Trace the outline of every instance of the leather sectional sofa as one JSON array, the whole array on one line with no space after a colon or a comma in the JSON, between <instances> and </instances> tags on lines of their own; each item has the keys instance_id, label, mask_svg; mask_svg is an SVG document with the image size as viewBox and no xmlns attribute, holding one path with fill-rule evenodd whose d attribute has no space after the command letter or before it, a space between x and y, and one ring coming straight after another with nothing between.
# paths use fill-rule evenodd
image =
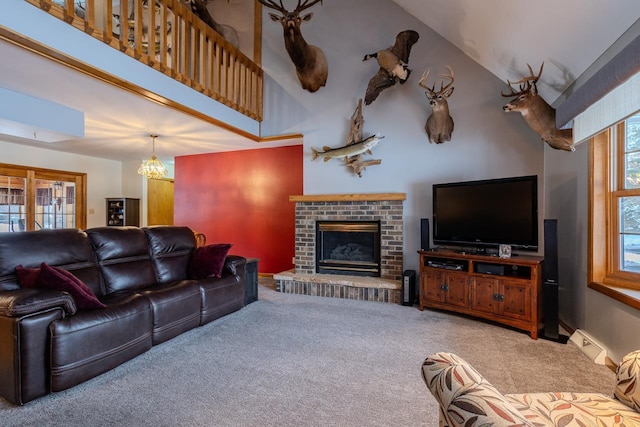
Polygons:
<instances>
[{"instance_id":1,"label":"leather sectional sofa","mask_svg":"<svg viewBox=\"0 0 640 427\"><path fill-rule=\"evenodd\" d=\"M66 229L13 233L0 233L0 379L0 396L15 404L20 405L51 392L64 390L97 376L184 332L242 308L244 303L244 276L245 258L234 255L225 256L221 277L189 278L190 264L196 250L195 234L188 227L160 226L147 228L129 227L102 227L85 230ZM59 290L21 286L16 267L20 265L31 270L41 267L43 263L69 272L93 291L103 308L81 309L69 293Z\"/></svg>"}]
</instances>

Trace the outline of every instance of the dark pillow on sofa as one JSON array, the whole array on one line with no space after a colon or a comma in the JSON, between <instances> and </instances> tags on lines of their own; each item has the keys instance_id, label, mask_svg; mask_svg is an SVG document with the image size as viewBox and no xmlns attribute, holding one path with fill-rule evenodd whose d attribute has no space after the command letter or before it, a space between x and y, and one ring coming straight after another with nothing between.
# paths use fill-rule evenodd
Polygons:
<instances>
[{"instance_id":1,"label":"dark pillow on sofa","mask_svg":"<svg viewBox=\"0 0 640 427\"><path fill-rule=\"evenodd\" d=\"M16 271L20 284L22 288L33 288L37 286L37 282L40 272L40 268L26 268L21 265L16 266Z\"/></svg>"},{"instance_id":2,"label":"dark pillow on sofa","mask_svg":"<svg viewBox=\"0 0 640 427\"><path fill-rule=\"evenodd\" d=\"M195 252L189 264L189 277L193 279L200 279L210 277L215 277L220 278L221 276L226 257L232 245L227 243L220 243L218 244L212 244L196 248Z\"/></svg>"},{"instance_id":3,"label":"dark pillow on sofa","mask_svg":"<svg viewBox=\"0 0 640 427\"><path fill-rule=\"evenodd\" d=\"M58 267L52 266L42 263L40 269L40 273L37 282L37 287L55 289L68 292L75 300L78 309L87 309L102 308L106 307L103 303L99 301L93 291L88 287L78 278L68 271Z\"/></svg>"}]
</instances>

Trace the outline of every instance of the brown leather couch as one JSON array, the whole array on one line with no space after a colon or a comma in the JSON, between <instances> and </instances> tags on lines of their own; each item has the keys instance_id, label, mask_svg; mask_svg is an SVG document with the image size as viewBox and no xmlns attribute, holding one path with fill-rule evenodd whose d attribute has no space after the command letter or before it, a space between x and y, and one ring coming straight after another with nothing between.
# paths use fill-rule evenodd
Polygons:
<instances>
[{"instance_id":1,"label":"brown leather couch","mask_svg":"<svg viewBox=\"0 0 640 427\"><path fill-rule=\"evenodd\" d=\"M13 233L0 233L0 379L0 396L15 404L22 404L51 392L67 389L105 372L184 332L242 308L244 303L244 275L245 257L227 255L221 278L193 279L188 278L189 263L196 247L194 232L187 227L159 226L146 228L130 227L102 227L85 230L66 229ZM39 267L42 262L65 269L83 281L107 307L103 308L78 310L73 298L66 292L40 288L21 289L15 268L18 264L31 268Z\"/></svg>"}]
</instances>

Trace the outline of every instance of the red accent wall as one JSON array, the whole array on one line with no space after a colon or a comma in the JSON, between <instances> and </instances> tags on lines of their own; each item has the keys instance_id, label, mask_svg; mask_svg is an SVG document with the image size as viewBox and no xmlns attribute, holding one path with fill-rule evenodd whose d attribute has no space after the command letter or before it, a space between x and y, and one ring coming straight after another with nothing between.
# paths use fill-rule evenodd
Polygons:
<instances>
[{"instance_id":1,"label":"red accent wall","mask_svg":"<svg viewBox=\"0 0 640 427\"><path fill-rule=\"evenodd\" d=\"M207 243L233 243L230 253L250 258L259 258L259 273L278 273L293 268L292 259L295 253L295 203L289 201L289 196L303 194L303 145L175 157L174 220L175 225L185 225L206 235Z\"/></svg>"}]
</instances>

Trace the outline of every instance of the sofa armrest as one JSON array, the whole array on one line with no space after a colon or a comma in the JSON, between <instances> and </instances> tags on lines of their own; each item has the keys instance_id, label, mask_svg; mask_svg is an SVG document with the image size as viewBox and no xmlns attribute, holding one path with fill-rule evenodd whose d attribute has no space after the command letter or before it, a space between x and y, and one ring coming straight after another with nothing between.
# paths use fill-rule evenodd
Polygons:
<instances>
[{"instance_id":1,"label":"sofa armrest","mask_svg":"<svg viewBox=\"0 0 640 427\"><path fill-rule=\"evenodd\" d=\"M0 292L0 315L7 317L20 317L48 310L57 307L63 309L65 313L71 315L75 314L77 310L74 299L66 292L48 289L31 288Z\"/></svg>"},{"instance_id":2,"label":"sofa armrest","mask_svg":"<svg viewBox=\"0 0 640 427\"><path fill-rule=\"evenodd\" d=\"M507 399L476 370L464 360L453 354L440 352L427 357L422 366L422 376L428 388L440 405L440 426L446 426L450 427L475 425L510 426L518 425L527 426L533 426Z\"/></svg>"},{"instance_id":3,"label":"sofa armrest","mask_svg":"<svg viewBox=\"0 0 640 427\"><path fill-rule=\"evenodd\" d=\"M234 275L238 275L238 270L243 271L246 262L246 258L236 255L230 255L226 256L225 263L223 269Z\"/></svg>"}]
</instances>

